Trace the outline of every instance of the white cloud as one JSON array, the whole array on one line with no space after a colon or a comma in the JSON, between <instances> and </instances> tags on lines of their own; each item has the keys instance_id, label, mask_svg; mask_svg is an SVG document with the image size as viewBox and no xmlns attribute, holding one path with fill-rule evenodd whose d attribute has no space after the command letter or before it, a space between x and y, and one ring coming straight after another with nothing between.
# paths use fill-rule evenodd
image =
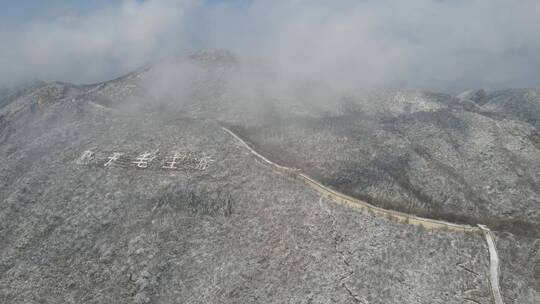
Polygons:
<instances>
[{"instance_id":1,"label":"white cloud","mask_svg":"<svg viewBox=\"0 0 540 304\"><path fill-rule=\"evenodd\" d=\"M399 1L382 0L376 1L262 1L255 1L246 15L240 16L235 12L216 11L212 19L219 20L210 31L218 45L228 43L220 37L229 37L234 47L238 46L239 51L251 52L272 61L287 74L295 74L299 77L321 78L349 86L408 86L441 89L468 86L485 86L490 87L539 85L540 43L540 1L475 0L469 1L449 1L421 0Z\"/></svg>"},{"instance_id":2,"label":"white cloud","mask_svg":"<svg viewBox=\"0 0 540 304\"><path fill-rule=\"evenodd\" d=\"M513 1L507 0L417 0L403 1L381 0L339 0L333 1L311 0L255 0L243 5L235 1L210 4L200 1L149 0L145 1L126 1L120 6L101 10L85 16L71 16L48 22L35 23L18 32L0 34L2 41L11 41L0 46L0 82L11 79L40 78L48 80L55 79L74 82L104 80L161 57L193 49L194 45L227 48L243 56L261 59L274 68L281 81L304 79L331 82L350 87L397 86L418 87L436 90L448 90L482 86L489 88L517 86L540 86L540 1L532 0Z\"/></svg>"},{"instance_id":3,"label":"white cloud","mask_svg":"<svg viewBox=\"0 0 540 304\"><path fill-rule=\"evenodd\" d=\"M118 5L95 11L88 15L71 15L52 20L35 22L13 33L4 33L1 40L6 42L0 48L2 69L0 76L0 82L14 81L32 78L78 82L97 81L137 67L142 64L152 61L161 56L165 56L173 52L184 39L185 14L192 10L196 2L187 0L183 1L160 0L144 2L129 0Z\"/></svg>"}]
</instances>

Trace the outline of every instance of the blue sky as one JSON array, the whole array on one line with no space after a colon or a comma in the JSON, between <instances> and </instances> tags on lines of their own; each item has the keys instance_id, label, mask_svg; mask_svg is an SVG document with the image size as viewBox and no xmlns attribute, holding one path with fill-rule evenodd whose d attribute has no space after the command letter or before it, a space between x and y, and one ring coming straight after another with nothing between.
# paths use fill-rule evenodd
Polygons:
<instances>
[{"instance_id":1,"label":"blue sky","mask_svg":"<svg viewBox=\"0 0 540 304\"><path fill-rule=\"evenodd\" d=\"M86 1L82 0L20 0L2 0L0 3L1 7L0 12L0 19L3 23L16 24L18 25L30 22L36 19L46 19L55 18L67 13L83 13L97 9L107 5L110 5L115 1L99 0Z\"/></svg>"},{"instance_id":2,"label":"blue sky","mask_svg":"<svg viewBox=\"0 0 540 304\"><path fill-rule=\"evenodd\" d=\"M16 24L23 24L38 19L47 19L59 17L67 13L74 14L72 13L83 14L88 13L94 10L109 6L117 5L123 2L118 0L0 0L0 19L3 23ZM250 0L204 0L208 5L225 3L238 5L242 5L250 2Z\"/></svg>"},{"instance_id":3,"label":"blue sky","mask_svg":"<svg viewBox=\"0 0 540 304\"><path fill-rule=\"evenodd\" d=\"M0 24L11 26L19 26L37 20L44 20L57 18L67 14L87 14L102 8L121 4L123 0L0 0ZM209 5L221 4L225 3L238 6L245 5L252 0L204 0L203 2ZM144 0L137 0L141 2Z\"/></svg>"}]
</instances>

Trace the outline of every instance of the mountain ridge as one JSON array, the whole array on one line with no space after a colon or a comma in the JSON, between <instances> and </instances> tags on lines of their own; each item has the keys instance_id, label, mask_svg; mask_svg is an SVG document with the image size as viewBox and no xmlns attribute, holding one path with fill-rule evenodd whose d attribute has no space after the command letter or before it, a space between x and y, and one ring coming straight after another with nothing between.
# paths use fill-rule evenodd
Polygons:
<instances>
[{"instance_id":1,"label":"mountain ridge","mask_svg":"<svg viewBox=\"0 0 540 304\"><path fill-rule=\"evenodd\" d=\"M364 94L304 86L298 89L265 90L267 76L246 72L241 60L231 66L206 62L201 66L190 58L132 73L109 82L80 86L57 83L41 86L11 99L0 111L0 199L2 206L0 213L0 300L8 302L58 302L173 303L180 301L196 303L325 302L407 303L432 302L461 303L465 301L490 302L488 246L481 235L459 235L413 227L337 206L296 179L278 174L259 163L220 128L234 125L257 150L284 165L299 168L331 188L351 191L354 196L371 195L384 207L385 200L412 213L426 206L432 212L451 210L478 219L491 214L506 220L522 218L533 224L538 218L538 149L533 140L538 129L529 119L538 113L523 116L494 105L509 97L518 100L517 111L535 98L528 89L495 94L483 105L449 95L411 90L383 90ZM524 233L510 229L493 229L501 262L501 288L505 303L537 303L540 291L535 265L540 261L537 235L523 224ZM198 166L204 158L208 165Z\"/></svg>"}]
</instances>

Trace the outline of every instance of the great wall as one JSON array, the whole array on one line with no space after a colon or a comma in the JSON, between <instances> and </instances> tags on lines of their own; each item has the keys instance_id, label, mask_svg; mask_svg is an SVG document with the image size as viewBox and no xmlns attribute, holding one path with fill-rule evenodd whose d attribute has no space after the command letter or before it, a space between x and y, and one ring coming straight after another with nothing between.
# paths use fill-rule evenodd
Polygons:
<instances>
[{"instance_id":1,"label":"great wall","mask_svg":"<svg viewBox=\"0 0 540 304\"><path fill-rule=\"evenodd\" d=\"M234 138L252 154L278 172L297 178L322 195L338 204L357 210L370 213L376 216L384 217L395 222L412 225L431 230L447 231L458 233L466 233L483 234L486 240L490 258L490 272L488 277L491 289L493 304L504 304L501 293L499 283L499 260L496 248L494 235L488 227L484 225L478 224L477 227L463 224L452 223L440 220L419 217L415 215L405 213L393 210L384 209L336 191L325 186L299 170L280 165L270 160L258 152L239 136L228 128L222 126L222 129Z\"/></svg>"}]
</instances>

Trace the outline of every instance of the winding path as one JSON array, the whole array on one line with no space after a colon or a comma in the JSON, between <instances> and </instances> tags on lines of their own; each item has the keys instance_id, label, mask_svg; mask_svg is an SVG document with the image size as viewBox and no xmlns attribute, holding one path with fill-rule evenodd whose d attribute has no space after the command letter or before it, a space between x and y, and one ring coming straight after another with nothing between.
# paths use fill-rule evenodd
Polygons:
<instances>
[{"instance_id":1,"label":"winding path","mask_svg":"<svg viewBox=\"0 0 540 304\"><path fill-rule=\"evenodd\" d=\"M479 225L476 227L468 225L452 223L440 220L425 218L397 211L384 209L328 188L312 178L297 169L286 167L275 163L259 153L240 137L228 128L222 126L222 129L233 137L258 158L269 165L274 169L280 172L296 177L321 194L337 203L351 208L369 212L379 216L385 217L394 221L422 227L433 230L439 230L463 233L483 233L486 239L490 256L490 271L489 278L493 299L495 304L504 304L501 294L499 284L499 261L494 240L493 233L484 225Z\"/></svg>"}]
</instances>

